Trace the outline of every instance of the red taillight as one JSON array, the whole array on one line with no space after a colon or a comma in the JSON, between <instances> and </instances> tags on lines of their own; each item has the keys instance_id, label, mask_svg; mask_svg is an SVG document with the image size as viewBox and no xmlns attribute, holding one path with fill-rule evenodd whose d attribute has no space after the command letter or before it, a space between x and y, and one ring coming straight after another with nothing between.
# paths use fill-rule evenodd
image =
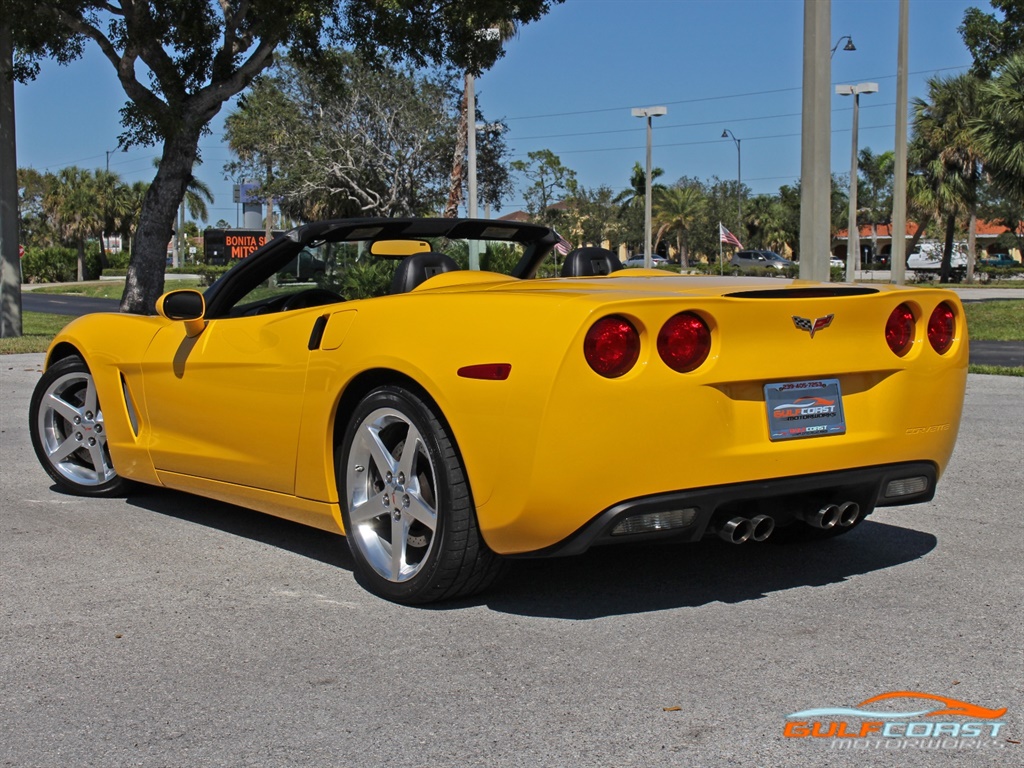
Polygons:
<instances>
[{"instance_id":1,"label":"red taillight","mask_svg":"<svg viewBox=\"0 0 1024 768\"><path fill-rule=\"evenodd\" d=\"M905 304L901 304L893 310L888 319L885 328L885 338L890 349L897 355L902 357L909 351L914 339L914 316L910 307Z\"/></svg>"},{"instance_id":2,"label":"red taillight","mask_svg":"<svg viewBox=\"0 0 1024 768\"><path fill-rule=\"evenodd\" d=\"M928 320L927 333L930 344L937 353L944 354L951 346L955 336L956 325L954 312L948 304L944 302L935 308Z\"/></svg>"},{"instance_id":3,"label":"red taillight","mask_svg":"<svg viewBox=\"0 0 1024 768\"><path fill-rule=\"evenodd\" d=\"M586 335L584 342L584 355L591 368L600 375L610 378L622 376L632 368L638 359L640 348L640 340L638 331L626 318L612 315L601 319L592 326Z\"/></svg>"},{"instance_id":4,"label":"red taillight","mask_svg":"<svg viewBox=\"0 0 1024 768\"><path fill-rule=\"evenodd\" d=\"M686 312L675 315L666 322L659 333L657 341L658 352L666 365L678 372L684 373L694 370L704 362L709 354L711 343L710 331L704 320L695 314Z\"/></svg>"}]
</instances>

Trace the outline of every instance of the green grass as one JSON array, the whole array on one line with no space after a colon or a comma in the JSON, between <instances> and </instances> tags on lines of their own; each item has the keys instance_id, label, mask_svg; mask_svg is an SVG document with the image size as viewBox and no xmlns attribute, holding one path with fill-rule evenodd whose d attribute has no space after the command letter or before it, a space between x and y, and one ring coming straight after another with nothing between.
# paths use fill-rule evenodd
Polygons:
<instances>
[{"instance_id":1,"label":"green grass","mask_svg":"<svg viewBox=\"0 0 1024 768\"><path fill-rule=\"evenodd\" d=\"M31 292L45 294L74 295L96 298L121 299L124 289L124 281L104 281L104 282L70 283L35 289ZM181 279L165 280L164 292L186 288L202 288L200 281L195 279L187 280Z\"/></svg>"},{"instance_id":2,"label":"green grass","mask_svg":"<svg viewBox=\"0 0 1024 768\"><path fill-rule=\"evenodd\" d=\"M984 365L975 365L973 364L969 366L969 373L977 374L1000 375L1024 377L1024 367L1012 367Z\"/></svg>"},{"instance_id":3,"label":"green grass","mask_svg":"<svg viewBox=\"0 0 1024 768\"><path fill-rule=\"evenodd\" d=\"M1016 300L991 300L993 301L969 302L964 305L967 317L970 339L978 341L1024 341L1024 301Z\"/></svg>"},{"instance_id":4,"label":"green grass","mask_svg":"<svg viewBox=\"0 0 1024 768\"><path fill-rule=\"evenodd\" d=\"M6 338L0 338L0 354L18 354L38 352L45 352L54 336L74 318L70 316L30 312L25 312L22 316L23 333L22 337Z\"/></svg>"}]
</instances>

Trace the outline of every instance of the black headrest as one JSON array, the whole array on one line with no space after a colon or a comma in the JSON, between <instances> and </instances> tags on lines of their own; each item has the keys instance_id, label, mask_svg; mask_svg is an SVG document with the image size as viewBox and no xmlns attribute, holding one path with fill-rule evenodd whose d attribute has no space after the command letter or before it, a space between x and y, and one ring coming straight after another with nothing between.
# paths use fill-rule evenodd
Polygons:
<instances>
[{"instance_id":1,"label":"black headrest","mask_svg":"<svg viewBox=\"0 0 1024 768\"><path fill-rule=\"evenodd\" d=\"M439 274L458 270L459 266L452 258L445 254L437 252L422 252L405 258L400 262L393 277L391 285L391 293L396 294L411 291L429 278Z\"/></svg>"},{"instance_id":2,"label":"black headrest","mask_svg":"<svg viewBox=\"0 0 1024 768\"><path fill-rule=\"evenodd\" d=\"M569 253L561 270L561 277L580 277L602 275L606 275L623 268L622 264L619 259L612 251L598 247L583 247Z\"/></svg>"}]
</instances>

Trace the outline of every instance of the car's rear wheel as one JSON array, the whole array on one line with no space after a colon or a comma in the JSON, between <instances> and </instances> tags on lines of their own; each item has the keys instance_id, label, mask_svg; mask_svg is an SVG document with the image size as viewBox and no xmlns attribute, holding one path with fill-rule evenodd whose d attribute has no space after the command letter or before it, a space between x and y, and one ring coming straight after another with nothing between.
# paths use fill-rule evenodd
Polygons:
<instances>
[{"instance_id":1,"label":"car's rear wheel","mask_svg":"<svg viewBox=\"0 0 1024 768\"><path fill-rule=\"evenodd\" d=\"M86 364L80 357L72 356L56 362L44 372L33 393L30 403L30 435L35 452L43 467L58 486L74 494L86 496L113 496L124 492L125 482L116 471L110 457L104 420L93 378Z\"/></svg>"},{"instance_id":2,"label":"car's rear wheel","mask_svg":"<svg viewBox=\"0 0 1024 768\"><path fill-rule=\"evenodd\" d=\"M499 574L502 560L490 551L480 536L468 482L454 440L431 406L413 392L399 386L383 386L367 394L353 412L338 451L337 477L344 526L359 580L372 592L395 602L414 604L470 595L487 587Z\"/></svg>"}]
</instances>

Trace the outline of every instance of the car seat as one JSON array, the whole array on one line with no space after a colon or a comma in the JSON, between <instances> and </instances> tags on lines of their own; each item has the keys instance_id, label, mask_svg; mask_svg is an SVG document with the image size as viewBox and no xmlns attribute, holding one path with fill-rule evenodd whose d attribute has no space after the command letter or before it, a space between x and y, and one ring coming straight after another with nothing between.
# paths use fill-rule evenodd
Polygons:
<instances>
[{"instance_id":1,"label":"car seat","mask_svg":"<svg viewBox=\"0 0 1024 768\"><path fill-rule=\"evenodd\" d=\"M438 274L459 270L459 266L452 258L445 254L437 252L422 252L404 258L399 264L392 279L390 294L397 294L411 291L428 279Z\"/></svg>"},{"instance_id":2,"label":"car seat","mask_svg":"<svg viewBox=\"0 0 1024 768\"><path fill-rule=\"evenodd\" d=\"M616 255L610 250L598 247L583 247L570 252L567 256L560 273L562 277L580 277L606 275L623 268L622 264Z\"/></svg>"}]
</instances>

